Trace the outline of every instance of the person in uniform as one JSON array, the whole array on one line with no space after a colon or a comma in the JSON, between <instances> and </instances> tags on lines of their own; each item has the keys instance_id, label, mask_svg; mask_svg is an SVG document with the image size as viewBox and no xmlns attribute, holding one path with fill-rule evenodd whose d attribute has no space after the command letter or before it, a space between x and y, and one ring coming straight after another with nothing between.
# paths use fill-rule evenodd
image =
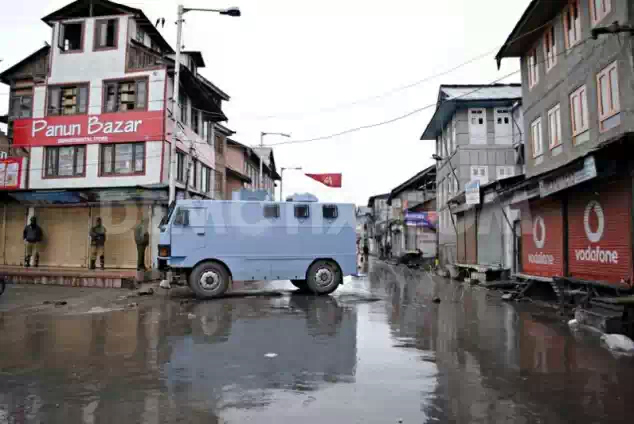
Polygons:
<instances>
[{"instance_id":1,"label":"person in uniform","mask_svg":"<svg viewBox=\"0 0 634 424\"><path fill-rule=\"evenodd\" d=\"M31 257L34 256L34 267L37 267L39 262L39 244L43 238L43 234L42 230L38 224L35 216L30 218L30 223L24 228L23 237L25 244L25 256L24 267L29 267Z\"/></svg>"},{"instance_id":2,"label":"person in uniform","mask_svg":"<svg viewBox=\"0 0 634 424\"><path fill-rule=\"evenodd\" d=\"M91 246L90 269L95 269L96 260L98 256L100 260L100 268L103 270L105 267L105 253L104 249L106 238L106 228L102 224L102 220L99 216L96 219L96 225L91 228L90 233L91 242Z\"/></svg>"},{"instance_id":3,"label":"person in uniform","mask_svg":"<svg viewBox=\"0 0 634 424\"><path fill-rule=\"evenodd\" d=\"M149 244L149 234L147 228L147 220L144 218L135 228L134 232L136 247L137 245L137 270L146 270L145 263L145 254L147 247Z\"/></svg>"}]
</instances>

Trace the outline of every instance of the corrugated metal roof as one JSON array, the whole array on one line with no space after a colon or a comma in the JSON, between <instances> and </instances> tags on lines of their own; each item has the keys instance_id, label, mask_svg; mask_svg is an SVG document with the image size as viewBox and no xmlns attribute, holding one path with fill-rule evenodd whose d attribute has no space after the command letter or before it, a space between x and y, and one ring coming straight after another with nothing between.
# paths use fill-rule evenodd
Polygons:
<instances>
[{"instance_id":1,"label":"corrugated metal roof","mask_svg":"<svg viewBox=\"0 0 634 424\"><path fill-rule=\"evenodd\" d=\"M441 90L447 97L443 100L462 100L466 101L473 100L488 100L522 98L522 92L521 85L512 85L470 86L441 86Z\"/></svg>"}]
</instances>

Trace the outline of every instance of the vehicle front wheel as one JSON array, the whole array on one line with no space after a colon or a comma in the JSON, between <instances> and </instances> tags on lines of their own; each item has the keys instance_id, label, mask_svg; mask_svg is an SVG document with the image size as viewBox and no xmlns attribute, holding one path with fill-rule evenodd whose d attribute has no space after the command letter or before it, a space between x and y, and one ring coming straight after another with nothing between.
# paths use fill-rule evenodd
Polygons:
<instances>
[{"instance_id":1,"label":"vehicle front wheel","mask_svg":"<svg viewBox=\"0 0 634 424\"><path fill-rule=\"evenodd\" d=\"M291 284L293 285L300 290L304 291L308 291L308 285L306 280L290 280Z\"/></svg>"},{"instance_id":2,"label":"vehicle front wheel","mask_svg":"<svg viewBox=\"0 0 634 424\"><path fill-rule=\"evenodd\" d=\"M335 291L342 282L342 277L341 272L337 264L329 260L319 260L312 264L308 271L307 278L307 284L309 289L316 294L322 295L329 294Z\"/></svg>"},{"instance_id":3,"label":"vehicle front wheel","mask_svg":"<svg viewBox=\"0 0 634 424\"><path fill-rule=\"evenodd\" d=\"M206 299L220 296L226 292L230 285L231 278L228 271L224 265L216 262L207 262L197 265L190 275L189 280L190 287L194 292L198 298Z\"/></svg>"}]
</instances>

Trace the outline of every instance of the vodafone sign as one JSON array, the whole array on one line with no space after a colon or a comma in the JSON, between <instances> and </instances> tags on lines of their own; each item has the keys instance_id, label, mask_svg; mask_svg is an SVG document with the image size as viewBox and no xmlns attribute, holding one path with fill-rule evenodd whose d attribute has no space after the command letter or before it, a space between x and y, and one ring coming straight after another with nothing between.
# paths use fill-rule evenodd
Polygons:
<instances>
[{"instance_id":1,"label":"vodafone sign","mask_svg":"<svg viewBox=\"0 0 634 424\"><path fill-rule=\"evenodd\" d=\"M563 275L563 218L561 201L555 199L538 199L527 204L522 211L522 271L532 275L544 276Z\"/></svg>"},{"instance_id":2,"label":"vodafone sign","mask_svg":"<svg viewBox=\"0 0 634 424\"><path fill-rule=\"evenodd\" d=\"M587 203L585 208L583 221L584 225L585 234L589 243L600 243L605 229L605 217L603 209L600 203L594 199ZM617 250L602 249L600 245L594 246L589 245L586 249L575 249L574 253L577 261L599 263L618 264L619 255ZM596 219L596 227L591 223Z\"/></svg>"},{"instance_id":3,"label":"vodafone sign","mask_svg":"<svg viewBox=\"0 0 634 424\"><path fill-rule=\"evenodd\" d=\"M41 118L19 119L14 121L14 145L18 147L51 146L59 145L104 143L161 140L165 138L163 129L164 115L163 111L133 111L129 112L94 115L83 115L53 116Z\"/></svg>"}]
</instances>

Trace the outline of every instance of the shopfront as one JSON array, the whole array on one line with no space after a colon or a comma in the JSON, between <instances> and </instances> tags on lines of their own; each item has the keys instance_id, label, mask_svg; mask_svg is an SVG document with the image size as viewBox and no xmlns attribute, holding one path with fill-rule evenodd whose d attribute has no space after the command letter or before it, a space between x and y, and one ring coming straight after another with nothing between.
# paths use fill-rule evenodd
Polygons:
<instances>
[{"instance_id":1,"label":"shopfront","mask_svg":"<svg viewBox=\"0 0 634 424\"><path fill-rule=\"evenodd\" d=\"M603 180L582 186L568 194L568 272L570 277L588 280L615 283L622 281L632 281L632 239L631 235L632 191L632 181L629 177Z\"/></svg>"},{"instance_id":2,"label":"shopfront","mask_svg":"<svg viewBox=\"0 0 634 424\"><path fill-rule=\"evenodd\" d=\"M564 221L562 200L558 197L554 196L551 198L531 200L525 203L521 209L522 249L522 272L531 275L547 277L564 276Z\"/></svg>"}]
</instances>

